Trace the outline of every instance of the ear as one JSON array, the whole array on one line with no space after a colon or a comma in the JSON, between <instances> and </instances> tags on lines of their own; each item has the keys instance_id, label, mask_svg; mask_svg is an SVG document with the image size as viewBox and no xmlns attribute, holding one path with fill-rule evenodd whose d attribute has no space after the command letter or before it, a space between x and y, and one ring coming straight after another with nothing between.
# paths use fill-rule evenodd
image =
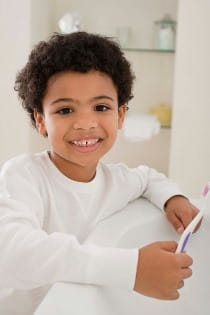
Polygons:
<instances>
[{"instance_id":1,"label":"ear","mask_svg":"<svg viewBox=\"0 0 210 315\"><path fill-rule=\"evenodd\" d=\"M118 109L118 129L121 129L122 128L126 113L126 112L128 109L127 105L121 105Z\"/></svg>"},{"instance_id":2,"label":"ear","mask_svg":"<svg viewBox=\"0 0 210 315\"><path fill-rule=\"evenodd\" d=\"M34 117L37 130L38 130L39 134L45 137L46 137L47 133L46 127L45 124L44 114L39 112L35 110L34 111Z\"/></svg>"}]
</instances>

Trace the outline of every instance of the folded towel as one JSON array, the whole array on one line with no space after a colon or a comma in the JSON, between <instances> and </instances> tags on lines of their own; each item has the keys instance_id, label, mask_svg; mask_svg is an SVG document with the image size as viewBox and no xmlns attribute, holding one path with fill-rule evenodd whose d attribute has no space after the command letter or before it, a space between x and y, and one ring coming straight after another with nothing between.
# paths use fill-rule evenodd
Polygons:
<instances>
[{"instance_id":1,"label":"folded towel","mask_svg":"<svg viewBox=\"0 0 210 315\"><path fill-rule=\"evenodd\" d=\"M137 142L147 140L151 138L154 135L158 134L160 129L160 123L158 119L155 116L147 114L143 114L141 115L137 115L127 116L125 119L123 127L123 134L125 138L129 141L133 142Z\"/></svg>"}]
</instances>

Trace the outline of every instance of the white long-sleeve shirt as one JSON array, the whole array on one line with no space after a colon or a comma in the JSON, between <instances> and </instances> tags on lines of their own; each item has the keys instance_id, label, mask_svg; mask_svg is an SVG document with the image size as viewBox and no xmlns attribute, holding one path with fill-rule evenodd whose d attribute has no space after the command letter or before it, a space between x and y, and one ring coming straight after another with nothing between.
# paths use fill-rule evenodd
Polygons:
<instances>
[{"instance_id":1,"label":"white long-sleeve shirt","mask_svg":"<svg viewBox=\"0 0 210 315\"><path fill-rule=\"evenodd\" d=\"M130 202L140 196L144 196L157 206L163 209L165 203L170 197L181 193L177 185L171 182L163 175L145 166L141 166L131 170L123 164L113 165L98 164L95 178L90 182L86 183L73 181L62 174L51 161L47 151L33 155L23 155L10 160L2 167L0 175L0 288L4 291L13 288L13 293L0 301L0 315L32 314L35 306L40 302L50 285L60 281L109 286L116 286L127 289L132 290L134 285L138 256L138 249L126 249L101 247L90 244L83 244L88 234L98 222L124 207ZM16 301L12 308L12 300Z\"/></svg>"}]
</instances>

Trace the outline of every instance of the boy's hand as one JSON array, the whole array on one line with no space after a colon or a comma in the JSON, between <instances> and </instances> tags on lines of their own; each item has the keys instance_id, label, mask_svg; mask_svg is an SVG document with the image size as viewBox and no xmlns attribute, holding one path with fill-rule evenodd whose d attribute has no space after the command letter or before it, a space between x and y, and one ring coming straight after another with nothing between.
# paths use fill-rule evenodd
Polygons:
<instances>
[{"instance_id":1,"label":"boy's hand","mask_svg":"<svg viewBox=\"0 0 210 315\"><path fill-rule=\"evenodd\" d=\"M177 247L177 243L173 241L168 242L156 242L144 247L139 250L139 257L137 269L135 285L134 290L144 295L159 299L172 300L178 299L179 295L178 289L182 288L185 285L183 280L191 276L192 272L189 266L192 265L192 258L185 253L177 254L174 253Z\"/></svg>"},{"instance_id":2,"label":"boy's hand","mask_svg":"<svg viewBox=\"0 0 210 315\"><path fill-rule=\"evenodd\" d=\"M168 219L174 227L178 233L182 233L188 224L189 224L199 211L199 210L184 197L180 196L174 196L167 201L165 209L166 215ZM201 223L201 221L200 221L195 230L196 231L199 227Z\"/></svg>"}]
</instances>

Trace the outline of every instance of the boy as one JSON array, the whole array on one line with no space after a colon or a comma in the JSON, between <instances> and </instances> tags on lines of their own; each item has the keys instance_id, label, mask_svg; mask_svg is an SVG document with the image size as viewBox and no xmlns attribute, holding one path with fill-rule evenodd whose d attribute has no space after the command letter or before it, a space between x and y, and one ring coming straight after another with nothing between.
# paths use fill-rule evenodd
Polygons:
<instances>
[{"instance_id":1,"label":"boy","mask_svg":"<svg viewBox=\"0 0 210 315\"><path fill-rule=\"evenodd\" d=\"M64 35L55 34L48 41L39 43L32 52L26 65L18 75L16 81L16 88L22 101L23 106L30 115L31 121L41 135L48 138L51 150L32 155L24 155L8 161L2 168L0 178L0 268L1 272L0 285L2 289L14 288L13 294L3 299L0 304L4 314L19 314L17 308L18 302L20 315L31 314L51 285L60 281L109 286L115 286L136 291L142 294L160 299L177 299L179 295L178 291L184 284L184 279L190 277L192 260L186 253L174 254L177 244L173 242L157 242L139 249L102 248L91 244L87 245L82 244L91 228L101 220L122 208L129 202L142 195L164 210L168 218L178 232L182 232L198 211L181 193L178 187L163 175L145 166L130 169L124 165L105 165L100 162L101 157L109 151L115 141L118 129L122 127L127 108L127 103L132 97L133 75L128 62L116 43L108 38L83 32ZM11 304L12 298L16 298L17 305Z\"/></svg>"}]
</instances>

